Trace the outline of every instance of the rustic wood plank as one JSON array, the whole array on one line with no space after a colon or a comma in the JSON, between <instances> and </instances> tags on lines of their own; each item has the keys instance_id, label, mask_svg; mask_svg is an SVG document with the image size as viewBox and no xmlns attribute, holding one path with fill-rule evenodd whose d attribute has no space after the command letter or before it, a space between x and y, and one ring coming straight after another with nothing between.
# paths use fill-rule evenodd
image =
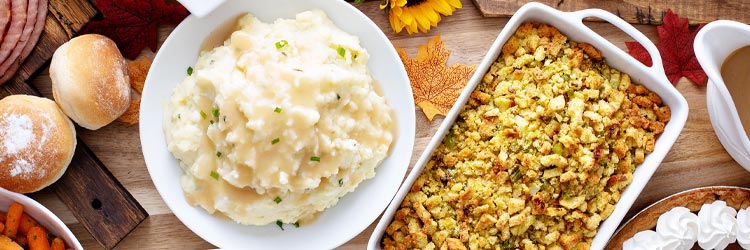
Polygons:
<instances>
[{"instance_id":1,"label":"rustic wood plank","mask_svg":"<svg viewBox=\"0 0 750 250\"><path fill-rule=\"evenodd\" d=\"M706 105L706 89L695 85L683 79L677 85L678 91L686 97L690 108L688 120L682 133L659 168L632 207L626 219L650 204L668 195L691 188L712 185L729 185L750 187L750 174L733 161L720 144L709 121ZM213 247L193 233L174 216L159 195L152 183L142 156L138 134L138 126L129 126L117 121L96 131L79 130L80 141L85 141L110 170L144 207L152 215L114 249L183 249L208 249ZM462 0L464 7L448 17L444 17L439 25L426 34L394 34L388 23L387 15L377 7L380 2L372 0L355 5L379 26L395 46L405 48L412 57L416 53L418 45L426 43L433 36L441 34L447 49L452 51L448 63L477 64L483 58L494 39L507 22L508 18L484 18L470 0ZM81 241L85 249L103 249L75 218L72 213L49 189L32 195L59 216L68 224ZM413 108L416 115L416 136L411 166L415 162L444 118L439 117L429 122L418 108ZM620 48L625 48L624 42L633 39L607 23L586 23L589 27ZM367 242L377 222L338 249L366 249ZM45 69L30 79L34 86L47 97L51 97L51 83ZM637 29L652 39L657 39L656 28L650 25L635 25ZM174 27L161 26L159 35L160 45Z\"/></svg>"},{"instance_id":2,"label":"rustic wood plank","mask_svg":"<svg viewBox=\"0 0 750 250\"><path fill-rule=\"evenodd\" d=\"M631 1L613 0L536 0L563 11L572 11L591 8L603 9L616 14L628 22L642 24L660 24L664 13L669 8L684 18L688 18L691 25L707 23L719 19L726 19L739 21L745 23L750 22L750 2L743 0L708 1L702 0L635 0ZM529 1L509 0L472 0L484 17L504 17L511 16L523 5Z\"/></svg>"},{"instance_id":3,"label":"rustic wood plank","mask_svg":"<svg viewBox=\"0 0 750 250\"><path fill-rule=\"evenodd\" d=\"M107 169L104 165L81 139L77 138L78 142L74 156L66 172L57 182L50 186L58 196L68 207L76 218L93 236L101 245L108 249L113 248L144 220L149 215L146 211ZM0 99L6 96L16 94L22 94L40 96L39 92L26 83L10 82L0 87Z\"/></svg>"},{"instance_id":4,"label":"rustic wood plank","mask_svg":"<svg viewBox=\"0 0 750 250\"><path fill-rule=\"evenodd\" d=\"M79 143L71 164L63 177L52 186L56 193L66 204L81 223L92 235L96 241L107 249L112 249L144 220L148 217L148 213L143 208L104 166L89 148L83 143Z\"/></svg>"},{"instance_id":5,"label":"rustic wood plank","mask_svg":"<svg viewBox=\"0 0 750 250\"><path fill-rule=\"evenodd\" d=\"M79 137L73 160L63 177L51 187L76 218L91 234L96 241L107 249L113 248L144 220L149 215L132 195L125 189L94 154L85 143ZM0 87L0 98L13 94L40 95L38 91L26 83L28 79L47 63L56 49L72 37L93 17L98 13L91 3L85 0L68 1L62 0L50 0L48 7L49 12L45 21L45 28L35 48L23 64L13 79Z\"/></svg>"}]
</instances>

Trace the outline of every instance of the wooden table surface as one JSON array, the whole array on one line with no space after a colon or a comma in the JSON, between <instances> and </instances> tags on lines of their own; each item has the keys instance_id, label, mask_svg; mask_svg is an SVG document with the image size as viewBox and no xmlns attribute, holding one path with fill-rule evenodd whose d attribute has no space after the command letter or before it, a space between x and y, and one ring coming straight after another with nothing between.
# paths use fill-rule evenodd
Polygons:
<instances>
[{"instance_id":1,"label":"wooden table surface","mask_svg":"<svg viewBox=\"0 0 750 250\"><path fill-rule=\"evenodd\" d=\"M715 185L725 185L750 187L750 174L733 160L720 144L709 121L706 105L706 89L695 85L684 79L677 84L677 88L686 98L690 107L688 120L680 136L663 162L631 209L626 219L644 207L668 195L691 188ZM174 216L158 194L149 176L142 154L137 125L131 126L118 122L114 123L96 131L77 130L83 140L151 215L115 249L209 249L216 248L195 235ZM452 51L449 63L478 64L509 18L483 18L470 0L463 0L464 8L457 11L453 16L445 17L438 27L425 34L393 34L387 22L387 15L377 7L380 1L371 0L356 6L376 22L396 46L405 48L414 56L418 46L437 34L441 34L447 48ZM59 216L73 231L86 249L102 249L51 190L46 189L30 195ZM415 107L417 121L416 139L412 157L412 166L443 120L441 116L429 123L423 113ZM624 41L633 40L613 26L605 23L586 23L593 29L619 47L625 49ZM365 249L376 220L370 227L338 249ZM46 96L52 98L48 71L45 67L30 82ZM656 27L646 25L636 25L637 29L653 40L657 40ZM160 40L163 41L174 27L160 27Z\"/></svg>"}]
</instances>

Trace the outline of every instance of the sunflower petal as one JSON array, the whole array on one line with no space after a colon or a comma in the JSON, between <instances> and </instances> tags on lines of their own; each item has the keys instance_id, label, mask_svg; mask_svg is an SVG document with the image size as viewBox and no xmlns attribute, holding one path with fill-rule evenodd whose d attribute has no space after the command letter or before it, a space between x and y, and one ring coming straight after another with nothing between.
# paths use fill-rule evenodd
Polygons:
<instances>
[{"instance_id":1,"label":"sunflower petal","mask_svg":"<svg viewBox=\"0 0 750 250\"><path fill-rule=\"evenodd\" d=\"M460 0L447 0L447 1L453 8L458 9L462 8L462 4Z\"/></svg>"},{"instance_id":2,"label":"sunflower petal","mask_svg":"<svg viewBox=\"0 0 750 250\"><path fill-rule=\"evenodd\" d=\"M426 17L426 13L428 13L428 10L423 6L419 6L418 9L419 15L415 16L415 18L421 31L424 32L429 31L430 27L430 23L428 17Z\"/></svg>"},{"instance_id":3,"label":"sunflower petal","mask_svg":"<svg viewBox=\"0 0 750 250\"><path fill-rule=\"evenodd\" d=\"M454 9L446 2L444 1L434 1L434 8L441 14L446 16L451 15L452 15Z\"/></svg>"}]
</instances>

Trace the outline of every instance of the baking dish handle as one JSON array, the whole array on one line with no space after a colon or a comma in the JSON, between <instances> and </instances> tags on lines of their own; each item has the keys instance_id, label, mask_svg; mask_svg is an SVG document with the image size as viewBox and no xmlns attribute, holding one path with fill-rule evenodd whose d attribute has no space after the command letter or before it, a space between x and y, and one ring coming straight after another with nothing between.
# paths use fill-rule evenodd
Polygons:
<instances>
[{"instance_id":1,"label":"baking dish handle","mask_svg":"<svg viewBox=\"0 0 750 250\"><path fill-rule=\"evenodd\" d=\"M650 39L649 39L634 27L619 17L607 11L599 9L586 9L570 13L577 17L582 22L584 18L595 17L604 20L617 27L633 38L645 48L650 55L652 63L650 70L655 71L658 75L666 77L666 75L662 63L661 57L657 48Z\"/></svg>"}]
</instances>

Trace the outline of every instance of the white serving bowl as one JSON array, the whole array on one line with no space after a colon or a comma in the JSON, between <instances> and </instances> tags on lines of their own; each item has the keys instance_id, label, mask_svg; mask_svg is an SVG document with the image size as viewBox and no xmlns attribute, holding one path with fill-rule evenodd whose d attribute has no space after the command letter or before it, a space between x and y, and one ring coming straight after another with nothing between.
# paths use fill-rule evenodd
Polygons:
<instances>
[{"instance_id":1,"label":"white serving bowl","mask_svg":"<svg viewBox=\"0 0 750 250\"><path fill-rule=\"evenodd\" d=\"M694 48L697 59L709 78L706 93L708 112L713 127L721 143L734 160L750 172L750 140L744 131L735 105L721 75L721 67L725 59L733 52L742 47L750 45L750 28L747 24L725 20L720 20L709 23L700 30L696 36L694 43Z\"/></svg>"},{"instance_id":2,"label":"white serving bowl","mask_svg":"<svg viewBox=\"0 0 750 250\"><path fill-rule=\"evenodd\" d=\"M6 212L11 203L16 202L20 203L24 207L23 211L34 219L42 226L47 229L48 233L64 240L67 248L78 250L82 250L83 248L75 236L65 224L53 213L41 204L30 198L22 194L9 191L3 188L0 188L0 211Z\"/></svg>"},{"instance_id":3,"label":"white serving bowl","mask_svg":"<svg viewBox=\"0 0 750 250\"><path fill-rule=\"evenodd\" d=\"M202 18L190 16L177 26L158 51L148 75L142 97L140 116L140 136L145 162L157 190L171 210L188 228L207 241L221 248L242 249L332 249L348 241L361 232L379 216L396 193L410 163L415 133L415 115L411 87L403 65L394 48L383 32L366 16L347 2L336 0L324 1L290 0L265 1L260 0L230 0ZM204 209L190 205L185 199L179 179L183 173L177 161L167 149L162 124L164 106L172 94L173 88L186 77L186 69L196 62L202 41L214 30L226 21L248 12L265 22L271 22L279 18L294 18L297 13L315 8L323 10L337 26L349 33L359 37L361 45L370 52L369 70L378 83L389 105L394 108L398 129L388 157L377 167L375 177L361 183L354 192L347 194L334 206L323 211L314 222L297 228L286 224L284 232L275 224L263 226L246 226L208 214Z\"/></svg>"},{"instance_id":4,"label":"white serving bowl","mask_svg":"<svg viewBox=\"0 0 750 250\"><path fill-rule=\"evenodd\" d=\"M199 18L206 15L212 11L225 2L225 0L178 0L178 2L184 6L189 10L191 14Z\"/></svg>"},{"instance_id":5,"label":"white serving bowl","mask_svg":"<svg viewBox=\"0 0 750 250\"><path fill-rule=\"evenodd\" d=\"M663 70L661 58L655 45L645 36L628 23L611 13L597 9L590 9L573 12L561 12L541 3L529 3L520 8L513 16L502 30L471 78L455 104L422 154L394 199L382 217L368 243L368 250L381 249L381 239L385 229L391 222L395 213L414 182L418 178L433 152L449 129L464 105L491 65L498 57L504 44L522 23L533 21L541 22L554 26L573 41L589 43L599 50L609 65L630 75L632 80L643 85L660 96L665 104L671 108L671 117L663 132L656 141L655 148L635 170L632 183L625 189L611 216L601 223L590 249L602 249L610 238L677 138L687 119L688 109L687 102L668 80ZM601 18L619 28L644 46L651 56L654 66L647 67L584 25L582 20L588 17Z\"/></svg>"}]
</instances>

